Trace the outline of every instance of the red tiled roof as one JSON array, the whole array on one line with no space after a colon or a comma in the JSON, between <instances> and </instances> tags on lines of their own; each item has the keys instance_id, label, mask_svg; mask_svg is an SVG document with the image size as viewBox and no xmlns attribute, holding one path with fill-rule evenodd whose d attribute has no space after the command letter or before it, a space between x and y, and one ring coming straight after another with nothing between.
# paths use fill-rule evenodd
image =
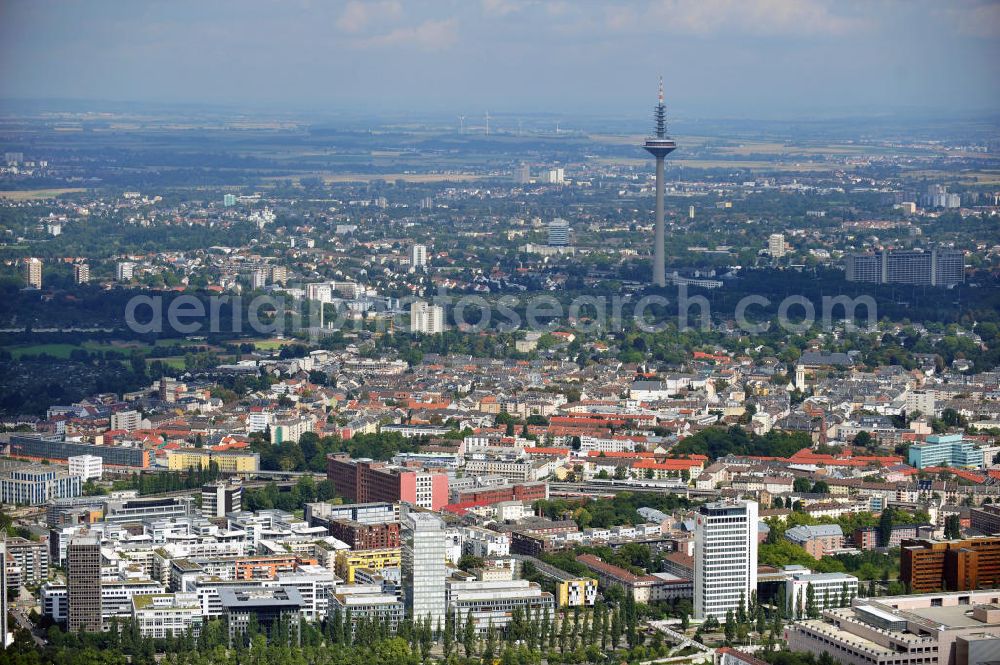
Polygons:
<instances>
[{"instance_id":1,"label":"red tiled roof","mask_svg":"<svg viewBox=\"0 0 1000 665\"><path fill-rule=\"evenodd\" d=\"M975 483L980 484L984 482L986 478L986 476L963 469L948 467L927 467L922 470L929 473L937 473L946 472L951 473L960 478L968 480Z\"/></svg>"},{"instance_id":2,"label":"red tiled roof","mask_svg":"<svg viewBox=\"0 0 1000 665\"><path fill-rule=\"evenodd\" d=\"M637 469L672 470L688 470L702 466L702 462L693 460L666 458L660 461L649 459L642 459L632 464L632 468Z\"/></svg>"}]
</instances>

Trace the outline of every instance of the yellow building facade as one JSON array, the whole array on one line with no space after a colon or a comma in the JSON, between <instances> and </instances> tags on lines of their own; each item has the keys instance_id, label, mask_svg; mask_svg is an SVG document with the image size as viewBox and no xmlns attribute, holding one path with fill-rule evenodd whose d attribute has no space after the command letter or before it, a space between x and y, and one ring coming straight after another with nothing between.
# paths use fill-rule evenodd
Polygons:
<instances>
[{"instance_id":1,"label":"yellow building facade","mask_svg":"<svg viewBox=\"0 0 1000 665\"><path fill-rule=\"evenodd\" d=\"M401 565L401 548L387 548L385 549L353 550L344 550L337 553L336 562L336 574L348 583L354 584L355 579L355 571L359 568L369 568L377 570Z\"/></svg>"}]
</instances>

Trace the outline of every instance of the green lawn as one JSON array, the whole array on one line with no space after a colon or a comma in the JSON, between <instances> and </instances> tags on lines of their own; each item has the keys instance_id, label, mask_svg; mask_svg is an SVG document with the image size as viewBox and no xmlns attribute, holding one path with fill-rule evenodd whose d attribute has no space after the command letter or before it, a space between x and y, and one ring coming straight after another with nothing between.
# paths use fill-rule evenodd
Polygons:
<instances>
[{"instance_id":1,"label":"green lawn","mask_svg":"<svg viewBox=\"0 0 1000 665\"><path fill-rule=\"evenodd\" d=\"M56 358L68 359L72 351L82 347L71 344L38 344L36 345L23 345L4 347L5 350L10 352L15 359L19 359L24 355L35 355L44 353Z\"/></svg>"},{"instance_id":2,"label":"green lawn","mask_svg":"<svg viewBox=\"0 0 1000 665\"><path fill-rule=\"evenodd\" d=\"M288 340L271 339L267 340L253 341L254 347L260 350L271 350L278 349L291 344L295 342L295 340Z\"/></svg>"},{"instance_id":3,"label":"green lawn","mask_svg":"<svg viewBox=\"0 0 1000 665\"><path fill-rule=\"evenodd\" d=\"M93 340L88 340L78 344L60 343L36 344L16 344L2 347L16 359L26 355L37 355L43 353L56 358L68 359L72 350L83 349L89 352L102 351L116 351L127 354L134 349L147 350L151 347L144 343L135 341L115 340L105 343ZM200 346L206 344L202 341L179 339L162 339L155 342L155 346L164 347ZM183 358L173 358L168 364L176 365L175 361L180 360L180 367L183 367Z\"/></svg>"},{"instance_id":4,"label":"green lawn","mask_svg":"<svg viewBox=\"0 0 1000 665\"><path fill-rule=\"evenodd\" d=\"M19 358L24 355L35 355L44 353L56 358L67 359L72 351L78 349L83 349L89 352L102 351L115 351L126 353L133 349L145 349L145 345L135 342L121 342L105 344L95 341L85 341L79 344L57 343L26 345L11 345L3 348L15 358Z\"/></svg>"}]
</instances>

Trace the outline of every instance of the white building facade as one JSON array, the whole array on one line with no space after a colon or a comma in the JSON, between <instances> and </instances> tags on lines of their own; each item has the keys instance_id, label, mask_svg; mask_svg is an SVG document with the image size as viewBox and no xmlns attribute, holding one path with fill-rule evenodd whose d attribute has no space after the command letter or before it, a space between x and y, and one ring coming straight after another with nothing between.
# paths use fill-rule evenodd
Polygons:
<instances>
[{"instance_id":1,"label":"white building facade","mask_svg":"<svg viewBox=\"0 0 1000 665\"><path fill-rule=\"evenodd\" d=\"M703 505L696 521L694 583L694 615L698 620L712 616L724 622L728 610L737 611L741 603L746 607L757 588L757 556L758 506L757 502L724 500Z\"/></svg>"}]
</instances>

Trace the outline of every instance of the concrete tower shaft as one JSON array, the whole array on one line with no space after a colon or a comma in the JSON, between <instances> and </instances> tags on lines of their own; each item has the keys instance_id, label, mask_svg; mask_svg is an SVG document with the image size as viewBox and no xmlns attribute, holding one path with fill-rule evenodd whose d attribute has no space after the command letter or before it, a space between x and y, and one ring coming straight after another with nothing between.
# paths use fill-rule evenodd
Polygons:
<instances>
[{"instance_id":1,"label":"concrete tower shaft","mask_svg":"<svg viewBox=\"0 0 1000 665\"><path fill-rule=\"evenodd\" d=\"M661 287L665 286L665 257L664 200L664 158L676 149L676 143L666 135L666 122L662 76L659 81L658 102L654 110L654 117L655 123L654 136L649 138L644 142L643 147L646 151L653 155L656 161L656 216L653 259L653 284Z\"/></svg>"}]
</instances>

